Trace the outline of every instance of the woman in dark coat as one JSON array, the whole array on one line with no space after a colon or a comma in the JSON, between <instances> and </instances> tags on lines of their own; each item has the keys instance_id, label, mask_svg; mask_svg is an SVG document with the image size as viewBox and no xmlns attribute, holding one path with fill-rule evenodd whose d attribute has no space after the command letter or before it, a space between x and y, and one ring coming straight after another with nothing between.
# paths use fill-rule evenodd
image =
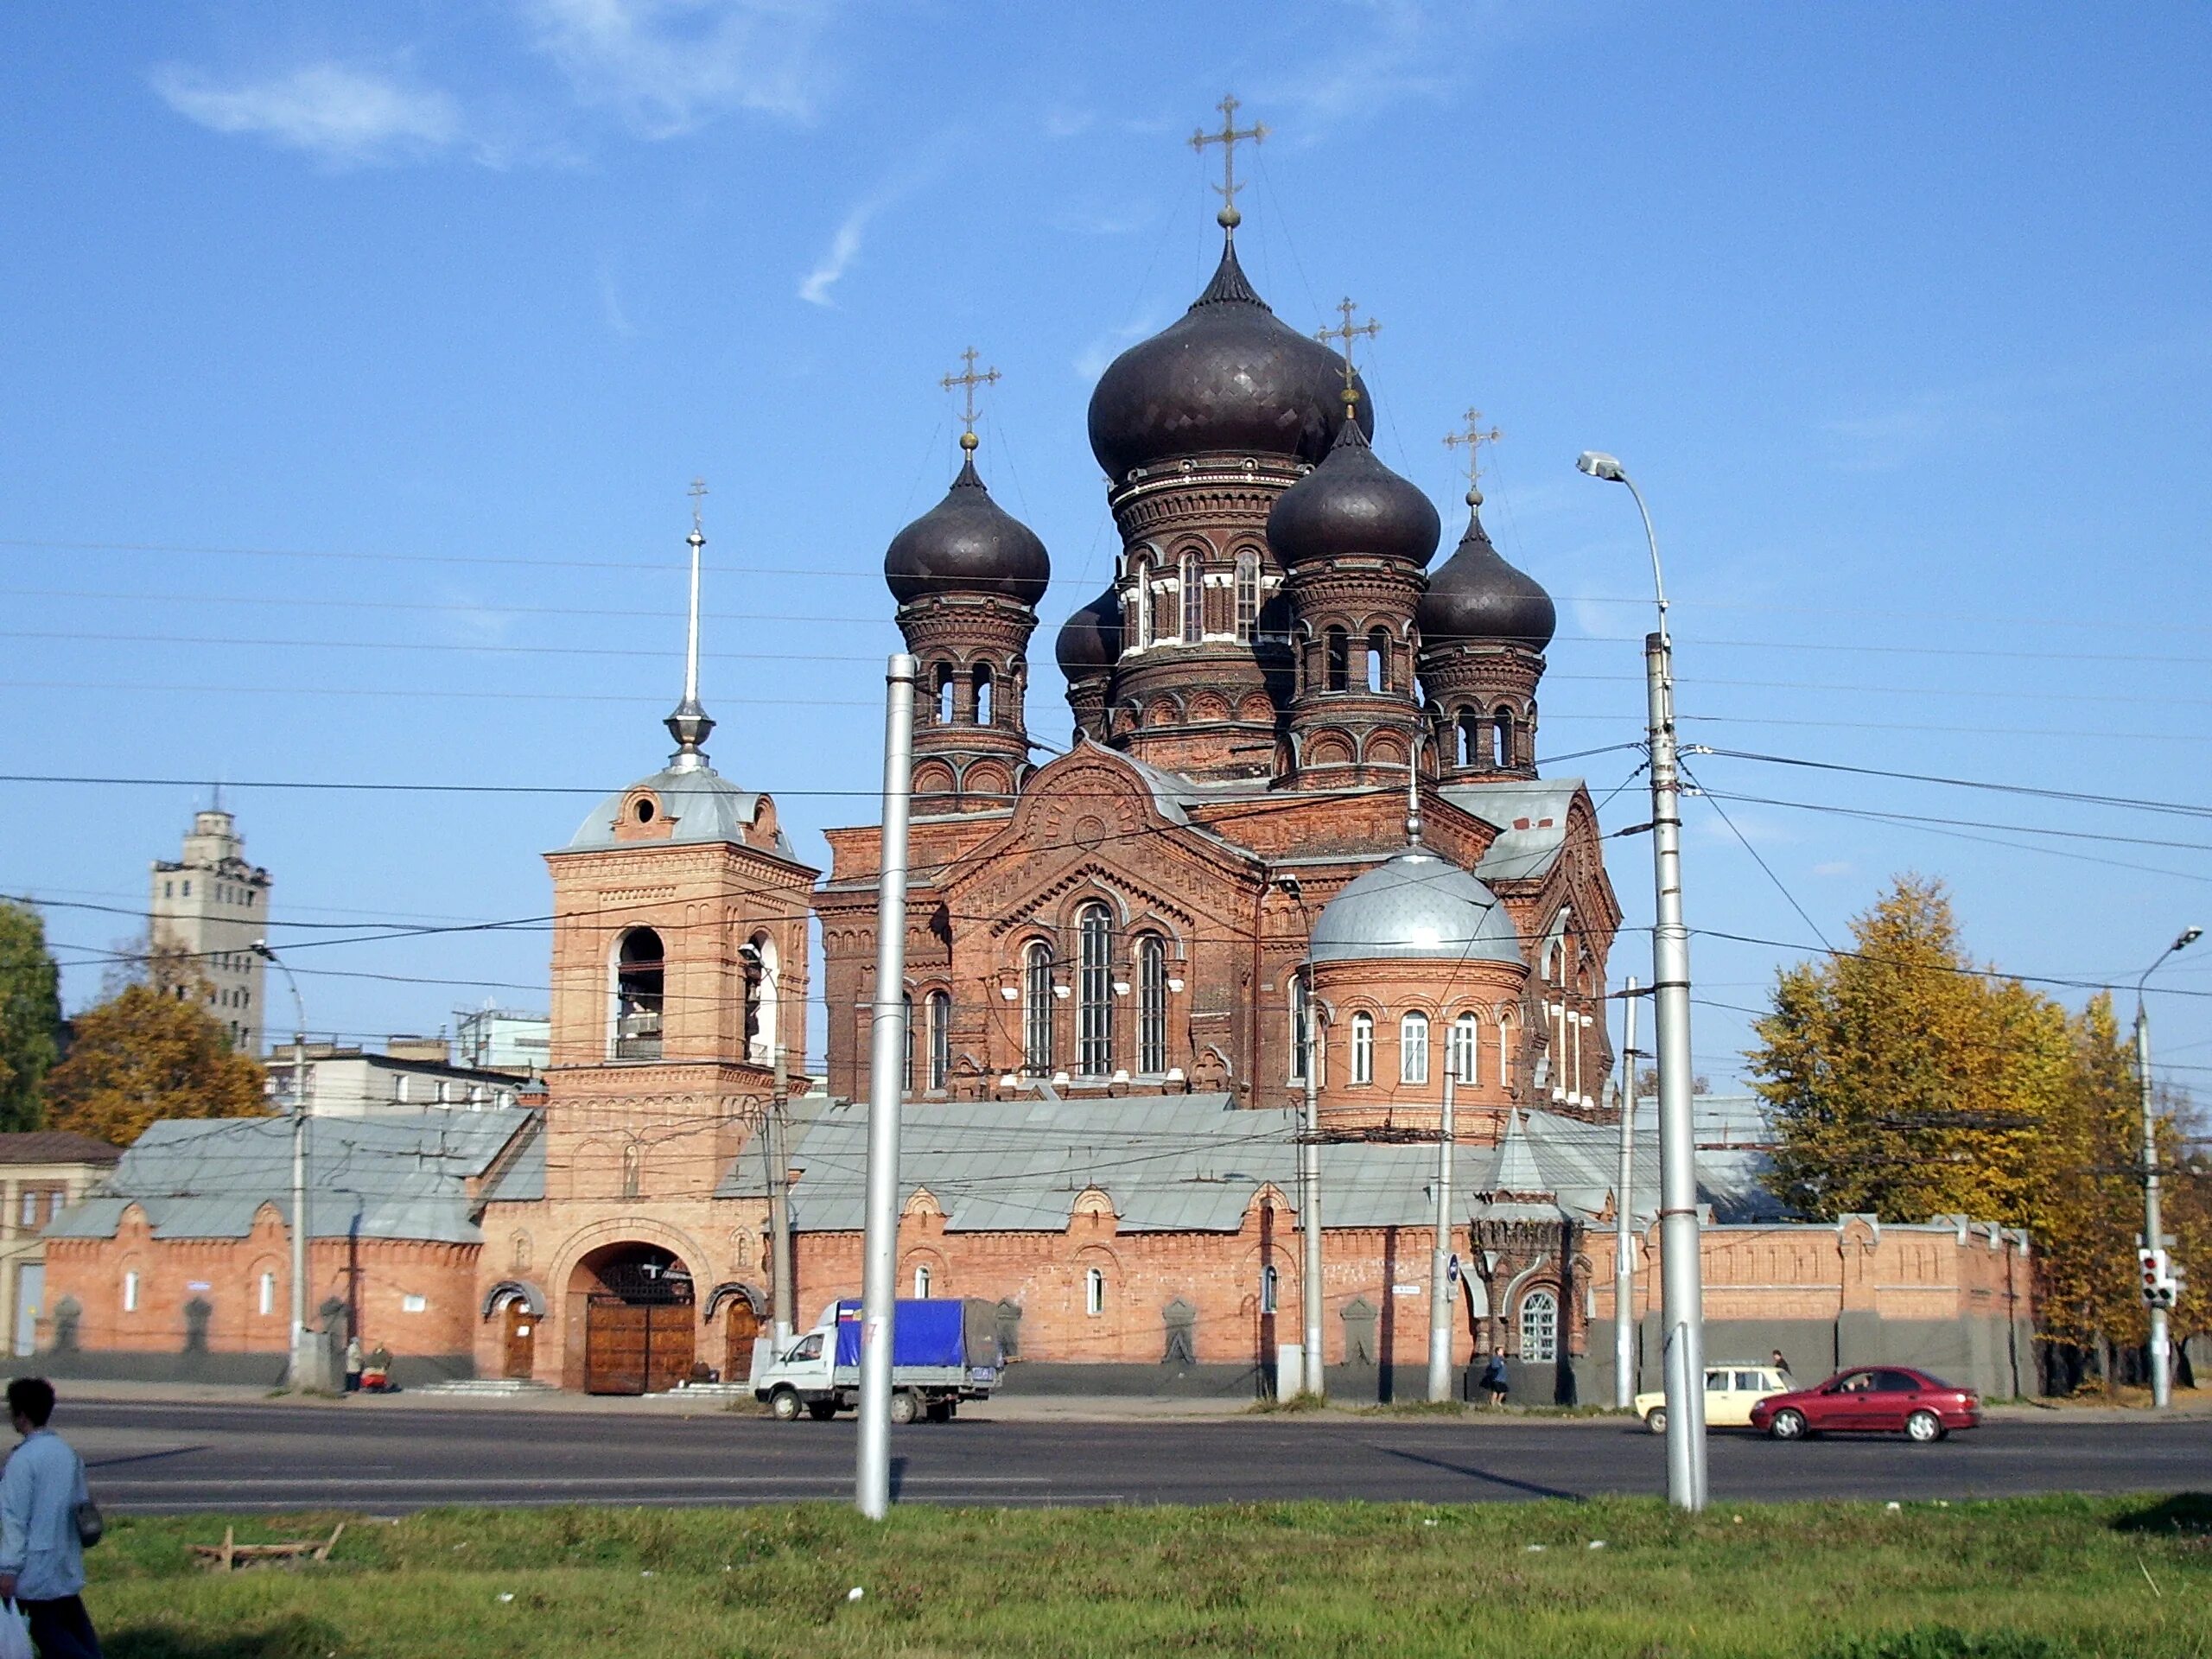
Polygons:
<instances>
[{"instance_id":1,"label":"woman in dark coat","mask_svg":"<svg viewBox=\"0 0 2212 1659\"><path fill-rule=\"evenodd\" d=\"M1494 1406L1503 1405L1508 1391L1508 1376L1505 1361L1502 1354L1494 1351L1488 1358L1480 1380L1480 1387L1489 1395L1489 1403Z\"/></svg>"}]
</instances>

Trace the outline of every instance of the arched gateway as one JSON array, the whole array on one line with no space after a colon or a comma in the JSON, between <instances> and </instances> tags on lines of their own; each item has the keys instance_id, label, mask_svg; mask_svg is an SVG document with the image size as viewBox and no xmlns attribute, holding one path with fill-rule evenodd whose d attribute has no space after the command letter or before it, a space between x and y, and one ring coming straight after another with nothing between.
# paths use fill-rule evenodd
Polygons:
<instances>
[{"instance_id":1,"label":"arched gateway","mask_svg":"<svg viewBox=\"0 0 2212 1659\"><path fill-rule=\"evenodd\" d=\"M589 1393L633 1395L666 1390L689 1377L694 1362L696 1324L693 1277L683 1262L667 1249L640 1243L621 1243L604 1247L585 1256L574 1270L569 1288L570 1306L582 1313L584 1332L583 1387Z\"/></svg>"}]
</instances>

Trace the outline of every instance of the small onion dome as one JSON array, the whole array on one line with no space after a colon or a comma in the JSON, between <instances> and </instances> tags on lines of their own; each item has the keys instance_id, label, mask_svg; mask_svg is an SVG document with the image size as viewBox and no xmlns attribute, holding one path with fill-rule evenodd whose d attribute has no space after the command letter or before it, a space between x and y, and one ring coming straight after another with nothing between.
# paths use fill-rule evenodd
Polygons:
<instances>
[{"instance_id":1,"label":"small onion dome","mask_svg":"<svg viewBox=\"0 0 2212 1659\"><path fill-rule=\"evenodd\" d=\"M1356 555L1388 557L1424 567L1435 552L1440 532L1440 515L1422 491L1392 471L1376 457L1357 423L1347 420L1323 462L1285 491L1275 501L1266 528L1268 542L1286 566Z\"/></svg>"},{"instance_id":2,"label":"small onion dome","mask_svg":"<svg viewBox=\"0 0 2212 1659\"><path fill-rule=\"evenodd\" d=\"M1071 680L1084 678L1113 667L1119 659L1122 647L1122 605L1117 589L1110 584L1104 593L1075 612L1060 629L1056 644L1057 660L1065 676Z\"/></svg>"},{"instance_id":3,"label":"small onion dome","mask_svg":"<svg viewBox=\"0 0 2212 1659\"><path fill-rule=\"evenodd\" d=\"M944 593L997 594L1033 607L1046 591L1051 569L1046 547L1033 532L996 505L974 467L971 448L951 488L938 505L899 532L890 543L883 563L887 582L894 598L902 605Z\"/></svg>"},{"instance_id":4,"label":"small onion dome","mask_svg":"<svg viewBox=\"0 0 2212 1659\"><path fill-rule=\"evenodd\" d=\"M1494 962L1522 965L1525 963L1511 918L1491 889L1471 874L1424 849L1414 847L1357 877L1323 909L1313 929L1308 954L1314 963L1395 958Z\"/></svg>"},{"instance_id":5,"label":"small onion dome","mask_svg":"<svg viewBox=\"0 0 2212 1659\"><path fill-rule=\"evenodd\" d=\"M1200 454L1273 455L1319 463L1343 419L1338 360L1325 346L1283 323L1250 287L1231 246L1226 247L1213 280L1181 320L1119 355L1099 379L1089 405L1089 434L1094 454L1110 480L1119 484L1135 469ZM1371 432L1373 421L1363 397L1361 422Z\"/></svg>"},{"instance_id":6,"label":"small onion dome","mask_svg":"<svg viewBox=\"0 0 2212 1659\"><path fill-rule=\"evenodd\" d=\"M1480 494L1470 493L1470 524L1452 556L1430 576L1427 590L1418 603L1415 621L1424 641L1440 645L1466 639L1516 644L1541 652L1554 636L1557 618L1554 600L1536 581L1504 560L1491 543L1479 518Z\"/></svg>"}]
</instances>

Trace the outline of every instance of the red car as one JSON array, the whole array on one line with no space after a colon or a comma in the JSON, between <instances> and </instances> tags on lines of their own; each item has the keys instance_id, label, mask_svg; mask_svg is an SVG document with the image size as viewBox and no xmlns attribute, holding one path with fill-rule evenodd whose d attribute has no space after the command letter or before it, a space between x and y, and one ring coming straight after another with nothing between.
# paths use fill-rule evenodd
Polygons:
<instances>
[{"instance_id":1,"label":"red car","mask_svg":"<svg viewBox=\"0 0 2212 1659\"><path fill-rule=\"evenodd\" d=\"M1952 1430L1978 1427L1981 1403L1978 1395L1918 1370L1902 1367L1867 1367L1842 1371L1815 1387L1766 1396L1752 1406L1751 1427L1777 1440L1796 1440L1821 1432L1902 1432L1916 1443L1940 1441Z\"/></svg>"}]
</instances>

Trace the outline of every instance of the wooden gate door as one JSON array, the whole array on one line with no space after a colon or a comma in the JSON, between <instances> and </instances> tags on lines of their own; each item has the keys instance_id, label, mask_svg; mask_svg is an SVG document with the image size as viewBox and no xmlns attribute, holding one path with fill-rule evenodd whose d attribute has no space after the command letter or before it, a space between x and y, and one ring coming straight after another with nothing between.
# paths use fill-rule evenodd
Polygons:
<instances>
[{"instance_id":1,"label":"wooden gate door","mask_svg":"<svg viewBox=\"0 0 2212 1659\"><path fill-rule=\"evenodd\" d=\"M743 1383L750 1378L754 1349L760 1326L758 1317L748 1301L741 1296L731 1298L725 1313L727 1348L722 1382L729 1383Z\"/></svg>"},{"instance_id":2,"label":"wooden gate door","mask_svg":"<svg viewBox=\"0 0 2212 1659\"><path fill-rule=\"evenodd\" d=\"M534 1340L537 1319L520 1300L509 1301L505 1310L505 1340L503 1376L510 1380L528 1380L534 1375Z\"/></svg>"},{"instance_id":3,"label":"wooden gate door","mask_svg":"<svg viewBox=\"0 0 2212 1659\"><path fill-rule=\"evenodd\" d=\"M590 1394L636 1395L646 1392L650 1317L664 1310L628 1304L615 1297L591 1296L587 1307L585 1389Z\"/></svg>"},{"instance_id":4,"label":"wooden gate door","mask_svg":"<svg viewBox=\"0 0 2212 1659\"><path fill-rule=\"evenodd\" d=\"M689 1379L695 1361L696 1308L688 1303L653 1306L642 1310L646 1315L646 1342L644 1392L661 1392Z\"/></svg>"}]
</instances>

